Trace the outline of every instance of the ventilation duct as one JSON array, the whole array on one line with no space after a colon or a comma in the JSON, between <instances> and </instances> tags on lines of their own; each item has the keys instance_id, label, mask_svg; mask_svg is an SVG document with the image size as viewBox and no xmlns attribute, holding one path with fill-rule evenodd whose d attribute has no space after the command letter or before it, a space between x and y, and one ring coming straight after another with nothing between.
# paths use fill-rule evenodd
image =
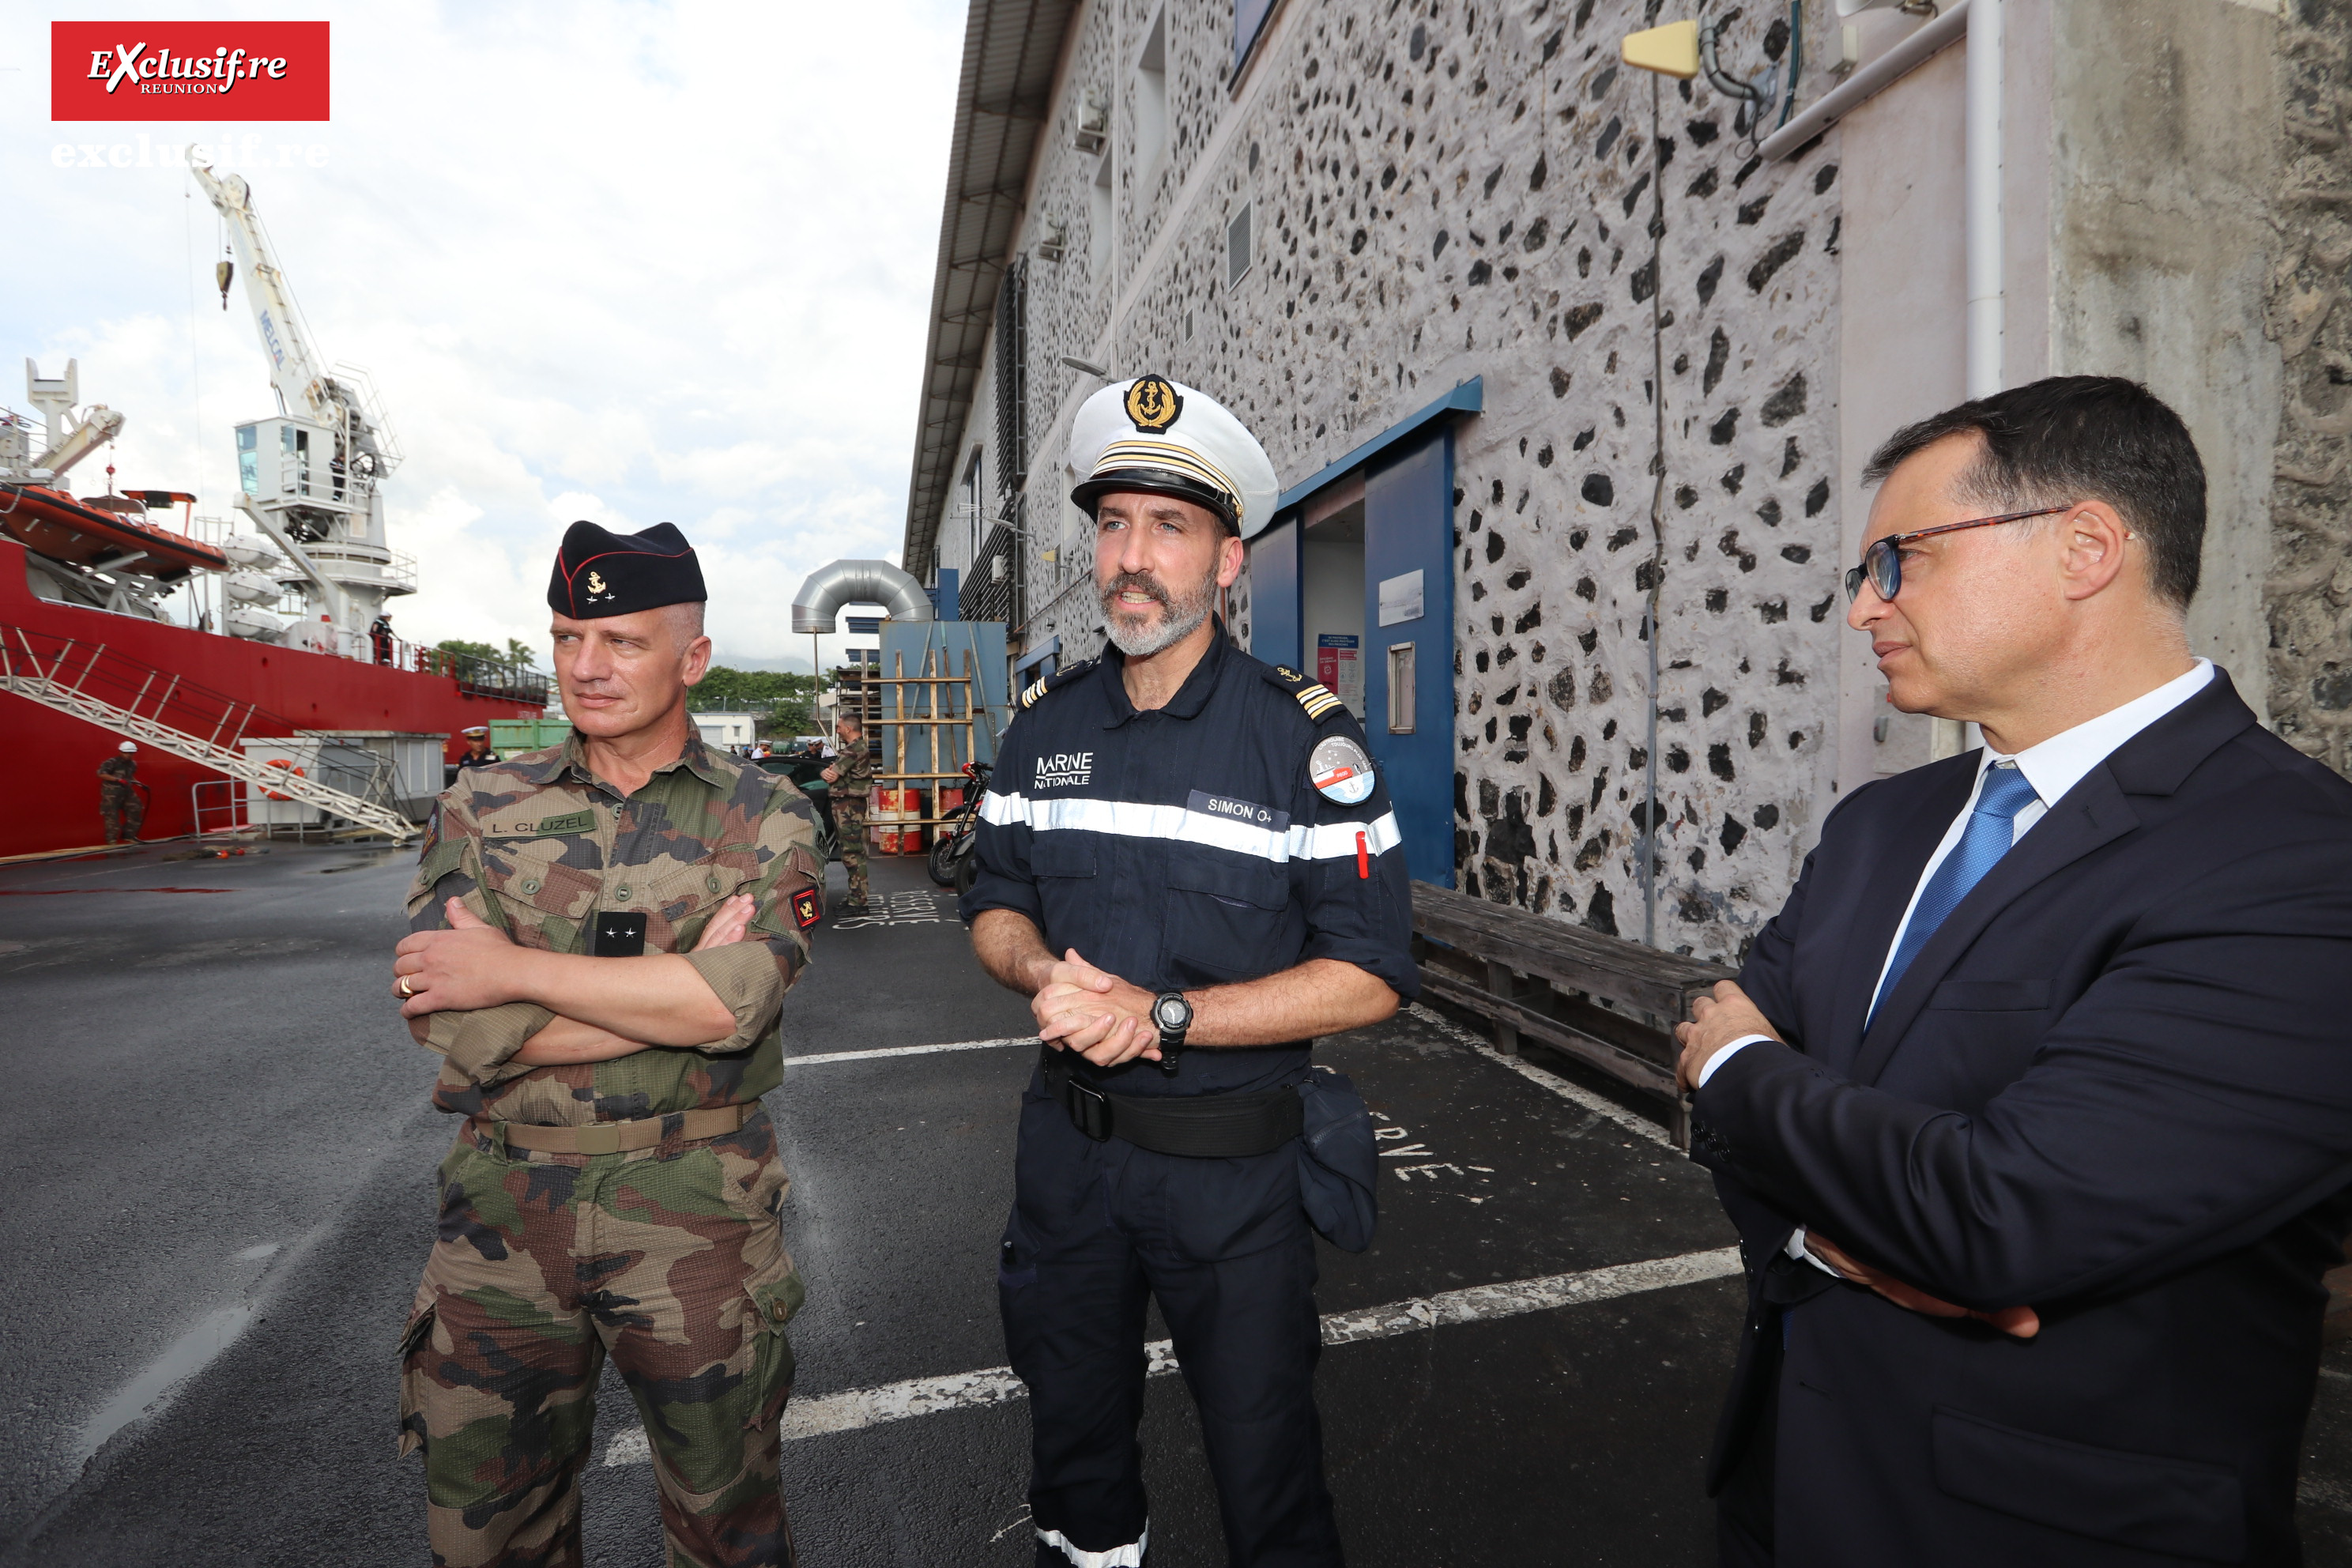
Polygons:
<instances>
[{"instance_id":1,"label":"ventilation duct","mask_svg":"<svg viewBox=\"0 0 2352 1568\"><path fill-rule=\"evenodd\" d=\"M926 623L935 616L926 592L912 576L884 560L839 560L820 568L806 579L792 602L792 631L795 633L833 633L838 613L845 605L882 604L892 620Z\"/></svg>"}]
</instances>

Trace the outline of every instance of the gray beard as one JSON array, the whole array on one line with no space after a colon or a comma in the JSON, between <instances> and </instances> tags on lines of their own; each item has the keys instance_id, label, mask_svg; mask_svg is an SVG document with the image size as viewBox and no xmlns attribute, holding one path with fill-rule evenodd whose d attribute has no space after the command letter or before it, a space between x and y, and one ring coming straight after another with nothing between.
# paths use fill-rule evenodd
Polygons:
<instances>
[{"instance_id":1,"label":"gray beard","mask_svg":"<svg viewBox=\"0 0 2352 1568\"><path fill-rule=\"evenodd\" d=\"M1144 658L1159 653L1191 635L1208 619L1216 585L1213 570L1192 595L1162 599L1163 616L1157 625L1123 625L1116 596L1133 583L1124 578L1097 592L1110 641L1125 657Z\"/></svg>"}]
</instances>

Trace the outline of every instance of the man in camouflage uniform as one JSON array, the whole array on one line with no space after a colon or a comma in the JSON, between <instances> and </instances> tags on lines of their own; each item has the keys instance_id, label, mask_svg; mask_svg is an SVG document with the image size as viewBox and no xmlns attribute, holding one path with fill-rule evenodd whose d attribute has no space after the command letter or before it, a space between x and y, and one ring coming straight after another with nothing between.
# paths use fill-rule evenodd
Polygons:
<instances>
[{"instance_id":1,"label":"man in camouflage uniform","mask_svg":"<svg viewBox=\"0 0 2352 1568\"><path fill-rule=\"evenodd\" d=\"M868 906L866 812L874 780L873 757L862 728L862 720L851 712L839 715L835 727L841 744L837 760L822 775L830 787L838 850L847 879L847 896L840 907L843 912L863 912Z\"/></svg>"},{"instance_id":2,"label":"man in camouflage uniform","mask_svg":"<svg viewBox=\"0 0 2352 1568\"><path fill-rule=\"evenodd\" d=\"M117 753L100 763L95 772L101 782L100 805L105 844L136 842L143 821L144 803L136 780L136 744L127 741L121 742Z\"/></svg>"},{"instance_id":3,"label":"man in camouflage uniform","mask_svg":"<svg viewBox=\"0 0 2352 1568\"><path fill-rule=\"evenodd\" d=\"M568 532L551 590L557 676L575 729L564 744L463 772L436 809L408 901L413 933L400 943L394 985L415 1037L444 1056L434 1103L467 1120L439 1170L439 1234L414 1301L403 1343L402 1450L424 1452L433 1562L440 1568L569 1568L583 1562L578 1499L601 1365L608 1353L631 1388L651 1444L670 1565L735 1568L790 1564L793 1554L778 1485L779 1425L794 1368L783 1329L804 1293L778 1227L787 1182L760 1096L781 1080L780 1001L808 959L807 931L821 916L814 809L792 784L706 748L687 717L686 692L708 667L700 574L684 538L670 525L622 536L583 522Z\"/></svg>"}]
</instances>

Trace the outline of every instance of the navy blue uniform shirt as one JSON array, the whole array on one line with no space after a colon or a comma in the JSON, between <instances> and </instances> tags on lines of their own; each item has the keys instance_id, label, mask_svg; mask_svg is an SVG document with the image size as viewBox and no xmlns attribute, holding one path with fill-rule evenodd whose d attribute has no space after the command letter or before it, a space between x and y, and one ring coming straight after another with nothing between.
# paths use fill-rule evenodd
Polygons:
<instances>
[{"instance_id":1,"label":"navy blue uniform shirt","mask_svg":"<svg viewBox=\"0 0 2352 1568\"><path fill-rule=\"evenodd\" d=\"M1411 900L1401 836L1383 785L1352 806L1324 798L1309 780L1309 755L1319 740L1337 734L1363 744L1355 718L1334 705L1318 724L1297 698L1300 683L1229 646L1221 626L1208 651L1165 708L1139 711L1128 698L1116 649L1062 678L1020 713L1005 735L976 833L977 879L960 907L967 922L986 909L1011 909L1029 918L1056 955L1074 948L1092 964L1152 992L1192 989L1259 978L1316 958L1348 962L1375 974L1409 1000L1418 990L1410 948ZM1142 1058L1104 1072L1070 1058L1087 1079L1133 1096L1247 1091L1299 1080L1307 1064L1307 1041L1278 1047L1188 1048L1171 1077Z\"/></svg>"}]
</instances>

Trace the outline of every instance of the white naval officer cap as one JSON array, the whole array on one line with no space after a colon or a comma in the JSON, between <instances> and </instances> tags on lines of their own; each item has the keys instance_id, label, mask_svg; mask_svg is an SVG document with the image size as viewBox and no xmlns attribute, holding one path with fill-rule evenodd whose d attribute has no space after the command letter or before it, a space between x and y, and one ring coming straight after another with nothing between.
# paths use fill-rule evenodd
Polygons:
<instances>
[{"instance_id":1,"label":"white naval officer cap","mask_svg":"<svg viewBox=\"0 0 2352 1568\"><path fill-rule=\"evenodd\" d=\"M1280 487L1271 462L1261 444L1232 413L1205 394L1151 374L1099 389L1083 404L1074 421L1070 445L1072 472L1081 477L1071 491L1071 500L1092 516L1101 496L1122 490L1171 495L1214 510L1244 541L1263 531L1270 521Z\"/></svg>"}]
</instances>

